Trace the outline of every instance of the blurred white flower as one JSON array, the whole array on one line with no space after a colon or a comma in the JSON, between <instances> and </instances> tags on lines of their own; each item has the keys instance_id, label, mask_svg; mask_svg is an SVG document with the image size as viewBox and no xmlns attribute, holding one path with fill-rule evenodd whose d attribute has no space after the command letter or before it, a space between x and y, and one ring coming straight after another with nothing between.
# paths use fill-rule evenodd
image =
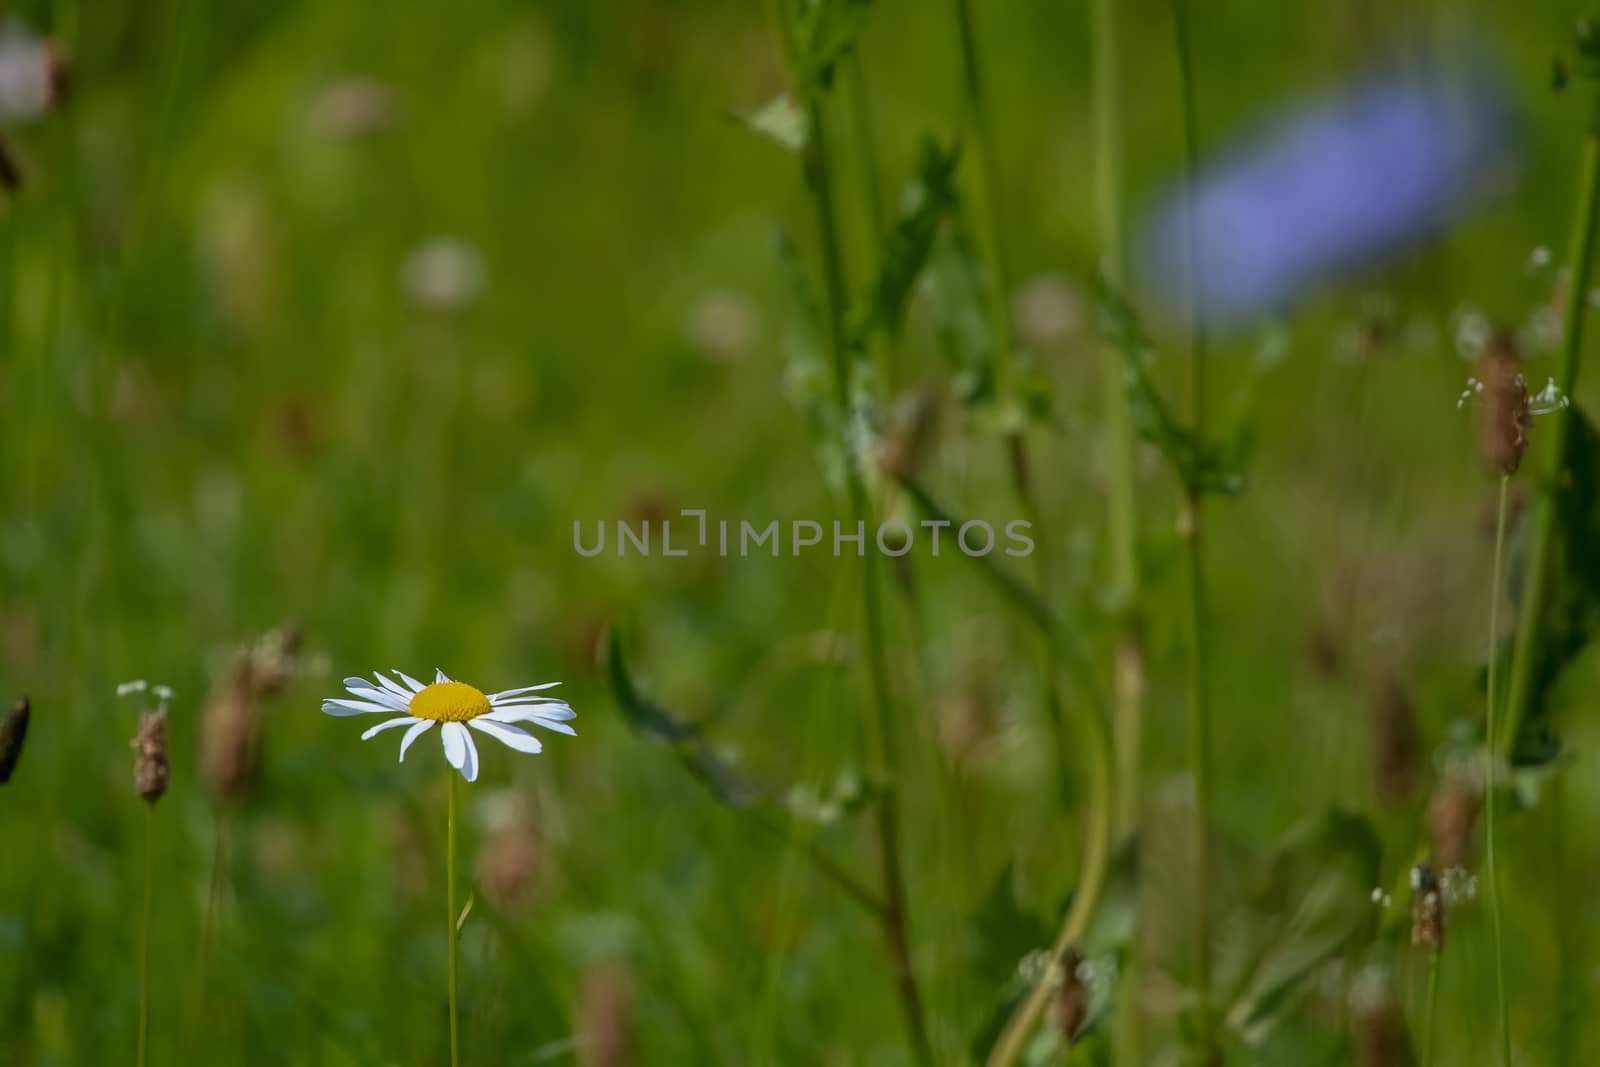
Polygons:
<instances>
[{"instance_id":1,"label":"blurred white flower","mask_svg":"<svg viewBox=\"0 0 1600 1067\"><path fill-rule=\"evenodd\" d=\"M311 123L322 135L339 140L352 140L380 133L392 126L398 110L395 93L389 86L375 79L357 76L339 78L325 87L312 102L310 112Z\"/></svg>"},{"instance_id":2,"label":"blurred white flower","mask_svg":"<svg viewBox=\"0 0 1600 1067\"><path fill-rule=\"evenodd\" d=\"M462 309L476 299L486 283L487 273L482 255L475 245L455 237L434 237L420 244L408 254L402 269L402 282L408 297L418 306L431 310L450 311Z\"/></svg>"},{"instance_id":3,"label":"blurred white flower","mask_svg":"<svg viewBox=\"0 0 1600 1067\"><path fill-rule=\"evenodd\" d=\"M752 300L743 293L725 289L712 289L700 296L689 310L684 326L686 340L706 358L721 362L731 362L747 354L756 342L761 328L760 315Z\"/></svg>"},{"instance_id":4,"label":"blurred white flower","mask_svg":"<svg viewBox=\"0 0 1600 1067\"><path fill-rule=\"evenodd\" d=\"M1027 280L1015 292L1013 300L1013 314L1020 340L1029 349L1040 352L1058 350L1066 346L1076 337L1082 326L1082 304L1078 289L1064 274L1046 273Z\"/></svg>"},{"instance_id":5,"label":"blurred white flower","mask_svg":"<svg viewBox=\"0 0 1600 1067\"><path fill-rule=\"evenodd\" d=\"M30 120L42 115L61 99L65 84L65 68L55 47L47 40L39 37L14 19L0 23L0 123Z\"/></svg>"},{"instance_id":6,"label":"blurred white flower","mask_svg":"<svg viewBox=\"0 0 1600 1067\"><path fill-rule=\"evenodd\" d=\"M332 698L323 701L322 712L339 717L377 713L399 713L364 732L363 741L393 727L408 726L399 746L401 761L412 743L436 723L440 724L443 750L447 760L469 783L477 778L479 766L478 751L468 727L523 753L538 753L543 747L538 739L512 724L526 722L573 736L576 731L566 723L576 715L566 702L538 694L561 683L552 682L487 694L470 685L450 679L438 670L435 683L425 685L400 671L393 671L399 682L375 672L376 685L359 676L344 679L345 688L357 699Z\"/></svg>"}]
</instances>

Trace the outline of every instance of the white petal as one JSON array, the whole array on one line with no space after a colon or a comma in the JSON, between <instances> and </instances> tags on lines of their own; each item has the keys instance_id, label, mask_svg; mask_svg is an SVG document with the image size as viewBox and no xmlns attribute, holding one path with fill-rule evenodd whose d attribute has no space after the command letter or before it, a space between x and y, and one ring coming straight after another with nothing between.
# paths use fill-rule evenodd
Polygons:
<instances>
[{"instance_id":1,"label":"white petal","mask_svg":"<svg viewBox=\"0 0 1600 1067\"><path fill-rule=\"evenodd\" d=\"M470 734L460 722L446 722L442 729L442 739L447 760L461 772L467 782L475 781L479 767L478 752Z\"/></svg>"},{"instance_id":2,"label":"white petal","mask_svg":"<svg viewBox=\"0 0 1600 1067\"><path fill-rule=\"evenodd\" d=\"M387 720L367 730L362 734L361 739L366 740L385 730L396 726L413 724L419 721L429 721L427 720L419 720L410 716L403 716Z\"/></svg>"},{"instance_id":3,"label":"white petal","mask_svg":"<svg viewBox=\"0 0 1600 1067\"><path fill-rule=\"evenodd\" d=\"M568 705L564 703L530 705L510 705L493 708L486 716L502 722L530 721L535 719L560 722L576 718L576 712Z\"/></svg>"},{"instance_id":4,"label":"white petal","mask_svg":"<svg viewBox=\"0 0 1600 1067\"><path fill-rule=\"evenodd\" d=\"M436 683L441 683L449 680L446 674L441 670L443 669L436 668Z\"/></svg>"},{"instance_id":5,"label":"white petal","mask_svg":"<svg viewBox=\"0 0 1600 1067\"><path fill-rule=\"evenodd\" d=\"M417 680L404 672L397 669L393 672L400 677L406 684L410 686L413 692L420 692L425 686Z\"/></svg>"},{"instance_id":6,"label":"white petal","mask_svg":"<svg viewBox=\"0 0 1600 1067\"><path fill-rule=\"evenodd\" d=\"M416 738L433 726L433 720L427 719L418 719L402 738L399 755L399 760L403 762L406 752Z\"/></svg>"},{"instance_id":7,"label":"white petal","mask_svg":"<svg viewBox=\"0 0 1600 1067\"><path fill-rule=\"evenodd\" d=\"M504 724L528 722L561 733L576 736L575 730L555 716L546 716L537 709L496 709L479 717ZM574 717L569 714L566 718Z\"/></svg>"},{"instance_id":8,"label":"white petal","mask_svg":"<svg viewBox=\"0 0 1600 1067\"><path fill-rule=\"evenodd\" d=\"M542 744L538 739L516 727L490 720L481 716L468 721L466 725L497 739L511 749L527 753L539 753L542 749Z\"/></svg>"},{"instance_id":9,"label":"white petal","mask_svg":"<svg viewBox=\"0 0 1600 1067\"><path fill-rule=\"evenodd\" d=\"M492 703L521 694L529 693L559 686L561 682L557 681L544 683L537 685L507 690L491 694L489 698Z\"/></svg>"},{"instance_id":10,"label":"white petal","mask_svg":"<svg viewBox=\"0 0 1600 1067\"><path fill-rule=\"evenodd\" d=\"M400 685L379 672L375 672L374 676L378 681L381 687L393 695L409 702L410 697L414 694L401 687Z\"/></svg>"},{"instance_id":11,"label":"white petal","mask_svg":"<svg viewBox=\"0 0 1600 1067\"><path fill-rule=\"evenodd\" d=\"M391 706L367 701L340 699L325 699L322 704L322 711L326 714L337 716L351 716L361 714L380 713L388 713L398 710Z\"/></svg>"}]
</instances>

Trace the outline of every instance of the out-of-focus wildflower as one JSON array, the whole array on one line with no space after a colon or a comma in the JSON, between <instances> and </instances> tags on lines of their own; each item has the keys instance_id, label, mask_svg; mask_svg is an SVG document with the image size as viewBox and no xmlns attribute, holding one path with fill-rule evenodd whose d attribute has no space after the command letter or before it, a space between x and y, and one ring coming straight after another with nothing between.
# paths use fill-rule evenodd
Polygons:
<instances>
[{"instance_id":1,"label":"out-of-focus wildflower","mask_svg":"<svg viewBox=\"0 0 1600 1067\"><path fill-rule=\"evenodd\" d=\"M487 271L480 251L470 243L455 237L434 237L420 244L407 256L402 269L402 283L407 296L419 307L435 311L459 311L472 303L483 290L487 277Z\"/></svg>"},{"instance_id":2,"label":"out-of-focus wildflower","mask_svg":"<svg viewBox=\"0 0 1600 1067\"><path fill-rule=\"evenodd\" d=\"M0 24L0 124L31 120L42 116L64 99L67 86L67 68L61 54L52 42L36 35L18 21L9 19Z\"/></svg>"},{"instance_id":3,"label":"out-of-focus wildflower","mask_svg":"<svg viewBox=\"0 0 1600 1067\"><path fill-rule=\"evenodd\" d=\"M8 782L14 772L20 758L29 723L31 706L27 697L21 697L0 724L0 784Z\"/></svg>"},{"instance_id":4,"label":"out-of-focus wildflower","mask_svg":"<svg viewBox=\"0 0 1600 1067\"><path fill-rule=\"evenodd\" d=\"M1387 968L1372 963L1360 971L1352 978L1350 995L1351 1023L1356 1053L1355 1062L1362 1067L1404 1067L1414 1062L1404 1016L1396 1000Z\"/></svg>"},{"instance_id":5,"label":"out-of-focus wildflower","mask_svg":"<svg viewBox=\"0 0 1600 1067\"><path fill-rule=\"evenodd\" d=\"M713 289L696 300L689 310L684 323L685 336L690 345L707 358L719 362L733 362L748 354L759 338L762 318L753 301L744 293L726 289Z\"/></svg>"},{"instance_id":6,"label":"out-of-focus wildflower","mask_svg":"<svg viewBox=\"0 0 1600 1067\"><path fill-rule=\"evenodd\" d=\"M1241 324L1283 306L1315 284L1347 274L1438 232L1507 174L1511 161L1511 110L1499 81L1482 71L1432 77L1378 74L1324 101L1298 109L1216 159L1186 188L1175 191L1157 208L1142 240L1140 266L1147 287L1168 312L1185 314L1192 266L1195 313L1202 322L1222 326Z\"/></svg>"},{"instance_id":7,"label":"out-of-focus wildflower","mask_svg":"<svg viewBox=\"0 0 1600 1067\"><path fill-rule=\"evenodd\" d=\"M166 730L166 710L174 692L164 685L150 685L142 679L118 685L117 692L119 696L148 692L157 699L157 707L140 712L136 734L130 744L135 753L134 779L137 794L152 806L166 791L169 781L169 765Z\"/></svg>"},{"instance_id":8,"label":"out-of-focus wildflower","mask_svg":"<svg viewBox=\"0 0 1600 1067\"><path fill-rule=\"evenodd\" d=\"M537 886L541 856L539 827L530 804L520 792L501 790L484 797L479 809L487 834L477 854L476 871L479 885L489 903L502 912L513 912L526 904Z\"/></svg>"},{"instance_id":9,"label":"out-of-focus wildflower","mask_svg":"<svg viewBox=\"0 0 1600 1067\"><path fill-rule=\"evenodd\" d=\"M1082 298L1077 287L1064 274L1046 273L1026 280L1017 289L1013 298L1013 314L1019 341L1028 349L1039 352L1057 352L1067 347L1078 337L1083 326Z\"/></svg>"},{"instance_id":10,"label":"out-of-focus wildflower","mask_svg":"<svg viewBox=\"0 0 1600 1067\"><path fill-rule=\"evenodd\" d=\"M969 762L994 740L999 724L999 700L992 687L985 679L974 677L948 690L940 701L937 714L939 740L948 760L957 765Z\"/></svg>"},{"instance_id":11,"label":"out-of-focus wildflower","mask_svg":"<svg viewBox=\"0 0 1600 1067\"><path fill-rule=\"evenodd\" d=\"M566 723L576 715L567 703L539 693L561 683L552 682L487 694L470 685L450 679L439 670L434 683L426 685L399 671L394 672L399 682L375 672L376 684L359 677L346 678L343 683L355 699L334 698L323 701L322 712L339 717L377 713L399 714L365 731L363 741L393 727L408 726L400 744L400 760L416 739L439 723L446 760L470 782L477 778L480 760L469 727L515 750L531 754L541 752L542 742L513 724L526 722L572 736L577 732Z\"/></svg>"},{"instance_id":12,"label":"out-of-focus wildflower","mask_svg":"<svg viewBox=\"0 0 1600 1067\"><path fill-rule=\"evenodd\" d=\"M584 974L579 1007L577 1057L580 1067L625 1067L632 1059L633 1035L633 1002L632 983L629 973L619 965L603 964L592 967Z\"/></svg>"},{"instance_id":13,"label":"out-of-focus wildflower","mask_svg":"<svg viewBox=\"0 0 1600 1067\"><path fill-rule=\"evenodd\" d=\"M393 125L398 109L394 91L384 83L368 77L350 76L335 81L325 87L313 101L310 113L313 126L323 135L337 139L357 139L383 132Z\"/></svg>"}]
</instances>

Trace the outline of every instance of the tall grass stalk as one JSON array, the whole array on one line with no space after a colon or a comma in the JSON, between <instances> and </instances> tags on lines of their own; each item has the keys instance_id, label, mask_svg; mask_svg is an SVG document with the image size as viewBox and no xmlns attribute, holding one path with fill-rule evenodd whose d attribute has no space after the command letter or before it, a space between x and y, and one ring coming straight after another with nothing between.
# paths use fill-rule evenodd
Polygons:
<instances>
[{"instance_id":1,"label":"tall grass stalk","mask_svg":"<svg viewBox=\"0 0 1600 1067\"><path fill-rule=\"evenodd\" d=\"M1511 1064L1509 1019L1506 990L1501 906L1496 853L1496 769L1500 758L1496 746L1496 669L1504 539L1509 476L1500 477L1490 596L1485 722L1485 800L1486 872L1494 957L1496 999L1501 1038L1501 1062L1506 1067Z\"/></svg>"},{"instance_id":2,"label":"tall grass stalk","mask_svg":"<svg viewBox=\"0 0 1600 1067\"><path fill-rule=\"evenodd\" d=\"M1551 441L1542 458L1542 467L1536 480L1538 492L1526 561L1505 705L1505 724L1499 740L1502 754L1509 756L1515 746L1531 697L1536 649L1540 642L1556 524L1555 494L1562 481L1572 424L1579 416L1573 405L1557 413ZM1564 395L1572 398L1577 385L1594 252L1594 232L1600 192L1600 96L1596 96L1582 153L1577 202L1569 235L1563 339L1556 380Z\"/></svg>"},{"instance_id":3,"label":"tall grass stalk","mask_svg":"<svg viewBox=\"0 0 1600 1067\"><path fill-rule=\"evenodd\" d=\"M1133 611L1139 584L1134 438L1129 409L1123 353L1116 344L1101 345L1102 406L1108 461L1107 523L1109 558L1109 599L1121 622L1120 646L1126 651L1136 651L1137 635ZM1125 259L1122 201L1122 148L1120 72L1116 0L1094 0L1090 3L1094 168L1102 276L1116 292L1124 287ZM1117 684L1114 725L1118 770L1117 826L1120 833L1129 832L1137 821L1142 723L1142 695L1136 686Z\"/></svg>"},{"instance_id":4,"label":"tall grass stalk","mask_svg":"<svg viewBox=\"0 0 1600 1067\"><path fill-rule=\"evenodd\" d=\"M1431 946L1429 952L1426 985L1426 996L1422 1040L1422 1067L1433 1067L1436 1029L1435 1023L1440 965L1442 950L1439 946Z\"/></svg>"},{"instance_id":5,"label":"tall grass stalk","mask_svg":"<svg viewBox=\"0 0 1600 1067\"><path fill-rule=\"evenodd\" d=\"M458 990L458 966L457 962L459 934L456 899L458 820L458 776L455 769L447 766L446 771L448 783L447 858L448 990L451 1067L459 1067Z\"/></svg>"},{"instance_id":6,"label":"tall grass stalk","mask_svg":"<svg viewBox=\"0 0 1600 1067\"><path fill-rule=\"evenodd\" d=\"M1186 549L1188 575L1189 689L1191 763L1195 784L1195 821L1194 828L1196 909L1195 979L1199 1036L1203 1058L1208 1064L1219 1059L1211 1000L1211 935L1212 905L1210 837L1214 796L1212 742L1208 692L1209 668L1206 628L1208 618L1203 547L1204 487L1198 470L1186 472L1181 528ZM1198 304L1198 260L1191 188L1198 169L1198 127L1187 0L1171 0L1181 101L1186 206L1184 210L1185 276L1188 316L1188 423L1199 457L1206 451L1206 340L1202 310Z\"/></svg>"},{"instance_id":7,"label":"tall grass stalk","mask_svg":"<svg viewBox=\"0 0 1600 1067\"><path fill-rule=\"evenodd\" d=\"M143 900L141 920L139 1005L136 1067L145 1067L148 1061L148 1045L150 986L150 954L153 898L154 864L154 806L145 803L145 858L143 884Z\"/></svg>"},{"instance_id":8,"label":"tall grass stalk","mask_svg":"<svg viewBox=\"0 0 1600 1067\"><path fill-rule=\"evenodd\" d=\"M1049 541L1041 529L1041 514L1032 483L1024 415L1015 393L1015 348L1010 309L1011 289L998 182L998 164L986 104L975 22L970 0L954 0L962 64L964 96L978 163L978 209L986 256L988 291L985 303L991 334L994 401L999 414L1011 486L1022 518L1039 534L1033 555L1040 594L1050 596L1052 568ZM1071 749L1055 679L1056 671L1049 642L1040 647L1043 709L1054 747L1061 795L1065 801L1070 795Z\"/></svg>"},{"instance_id":9,"label":"tall grass stalk","mask_svg":"<svg viewBox=\"0 0 1600 1067\"><path fill-rule=\"evenodd\" d=\"M911 951L906 886L901 864L898 750L884 641L884 624L876 555L864 552L864 637L871 695L874 753L889 787L875 806L884 909L880 918L915 1061L925 1067L935 1062ZM848 501L853 521L866 525L871 511L857 456L850 442L849 426L852 417L851 358L846 339L846 287L841 231L834 199L828 116L819 86L803 84L809 131L803 153L805 182L814 210L822 268L826 336L845 460ZM798 71L795 37L789 4L775 0L774 10L787 61Z\"/></svg>"}]
</instances>

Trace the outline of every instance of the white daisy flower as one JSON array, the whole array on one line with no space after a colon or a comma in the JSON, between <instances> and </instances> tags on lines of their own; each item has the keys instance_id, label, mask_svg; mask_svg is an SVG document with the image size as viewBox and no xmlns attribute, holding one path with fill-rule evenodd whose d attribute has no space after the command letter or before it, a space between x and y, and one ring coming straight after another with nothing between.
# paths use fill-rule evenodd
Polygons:
<instances>
[{"instance_id":1,"label":"white daisy flower","mask_svg":"<svg viewBox=\"0 0 1600 1067\"><path fill-rule=\"evenodd\" d=\"M393 727L408 726L400 742L400 761L414 741L436 724L440 724L445 759L470 783L478 777L479 755L469 727L518 751L537 754L543 747L538 739L512 724L526 722L573 736L576 731L566 723L576 715L566 702L539 694L561 683L551 682L488 694L437 671L436 682L426 685L396 669L397 681L375 672L376 684L360 677L347 677L343 683L355 699L326 699L321 711L338 717L378 713L398 713L363 733L363 741Z\"/></svg>"}]
</instances>

